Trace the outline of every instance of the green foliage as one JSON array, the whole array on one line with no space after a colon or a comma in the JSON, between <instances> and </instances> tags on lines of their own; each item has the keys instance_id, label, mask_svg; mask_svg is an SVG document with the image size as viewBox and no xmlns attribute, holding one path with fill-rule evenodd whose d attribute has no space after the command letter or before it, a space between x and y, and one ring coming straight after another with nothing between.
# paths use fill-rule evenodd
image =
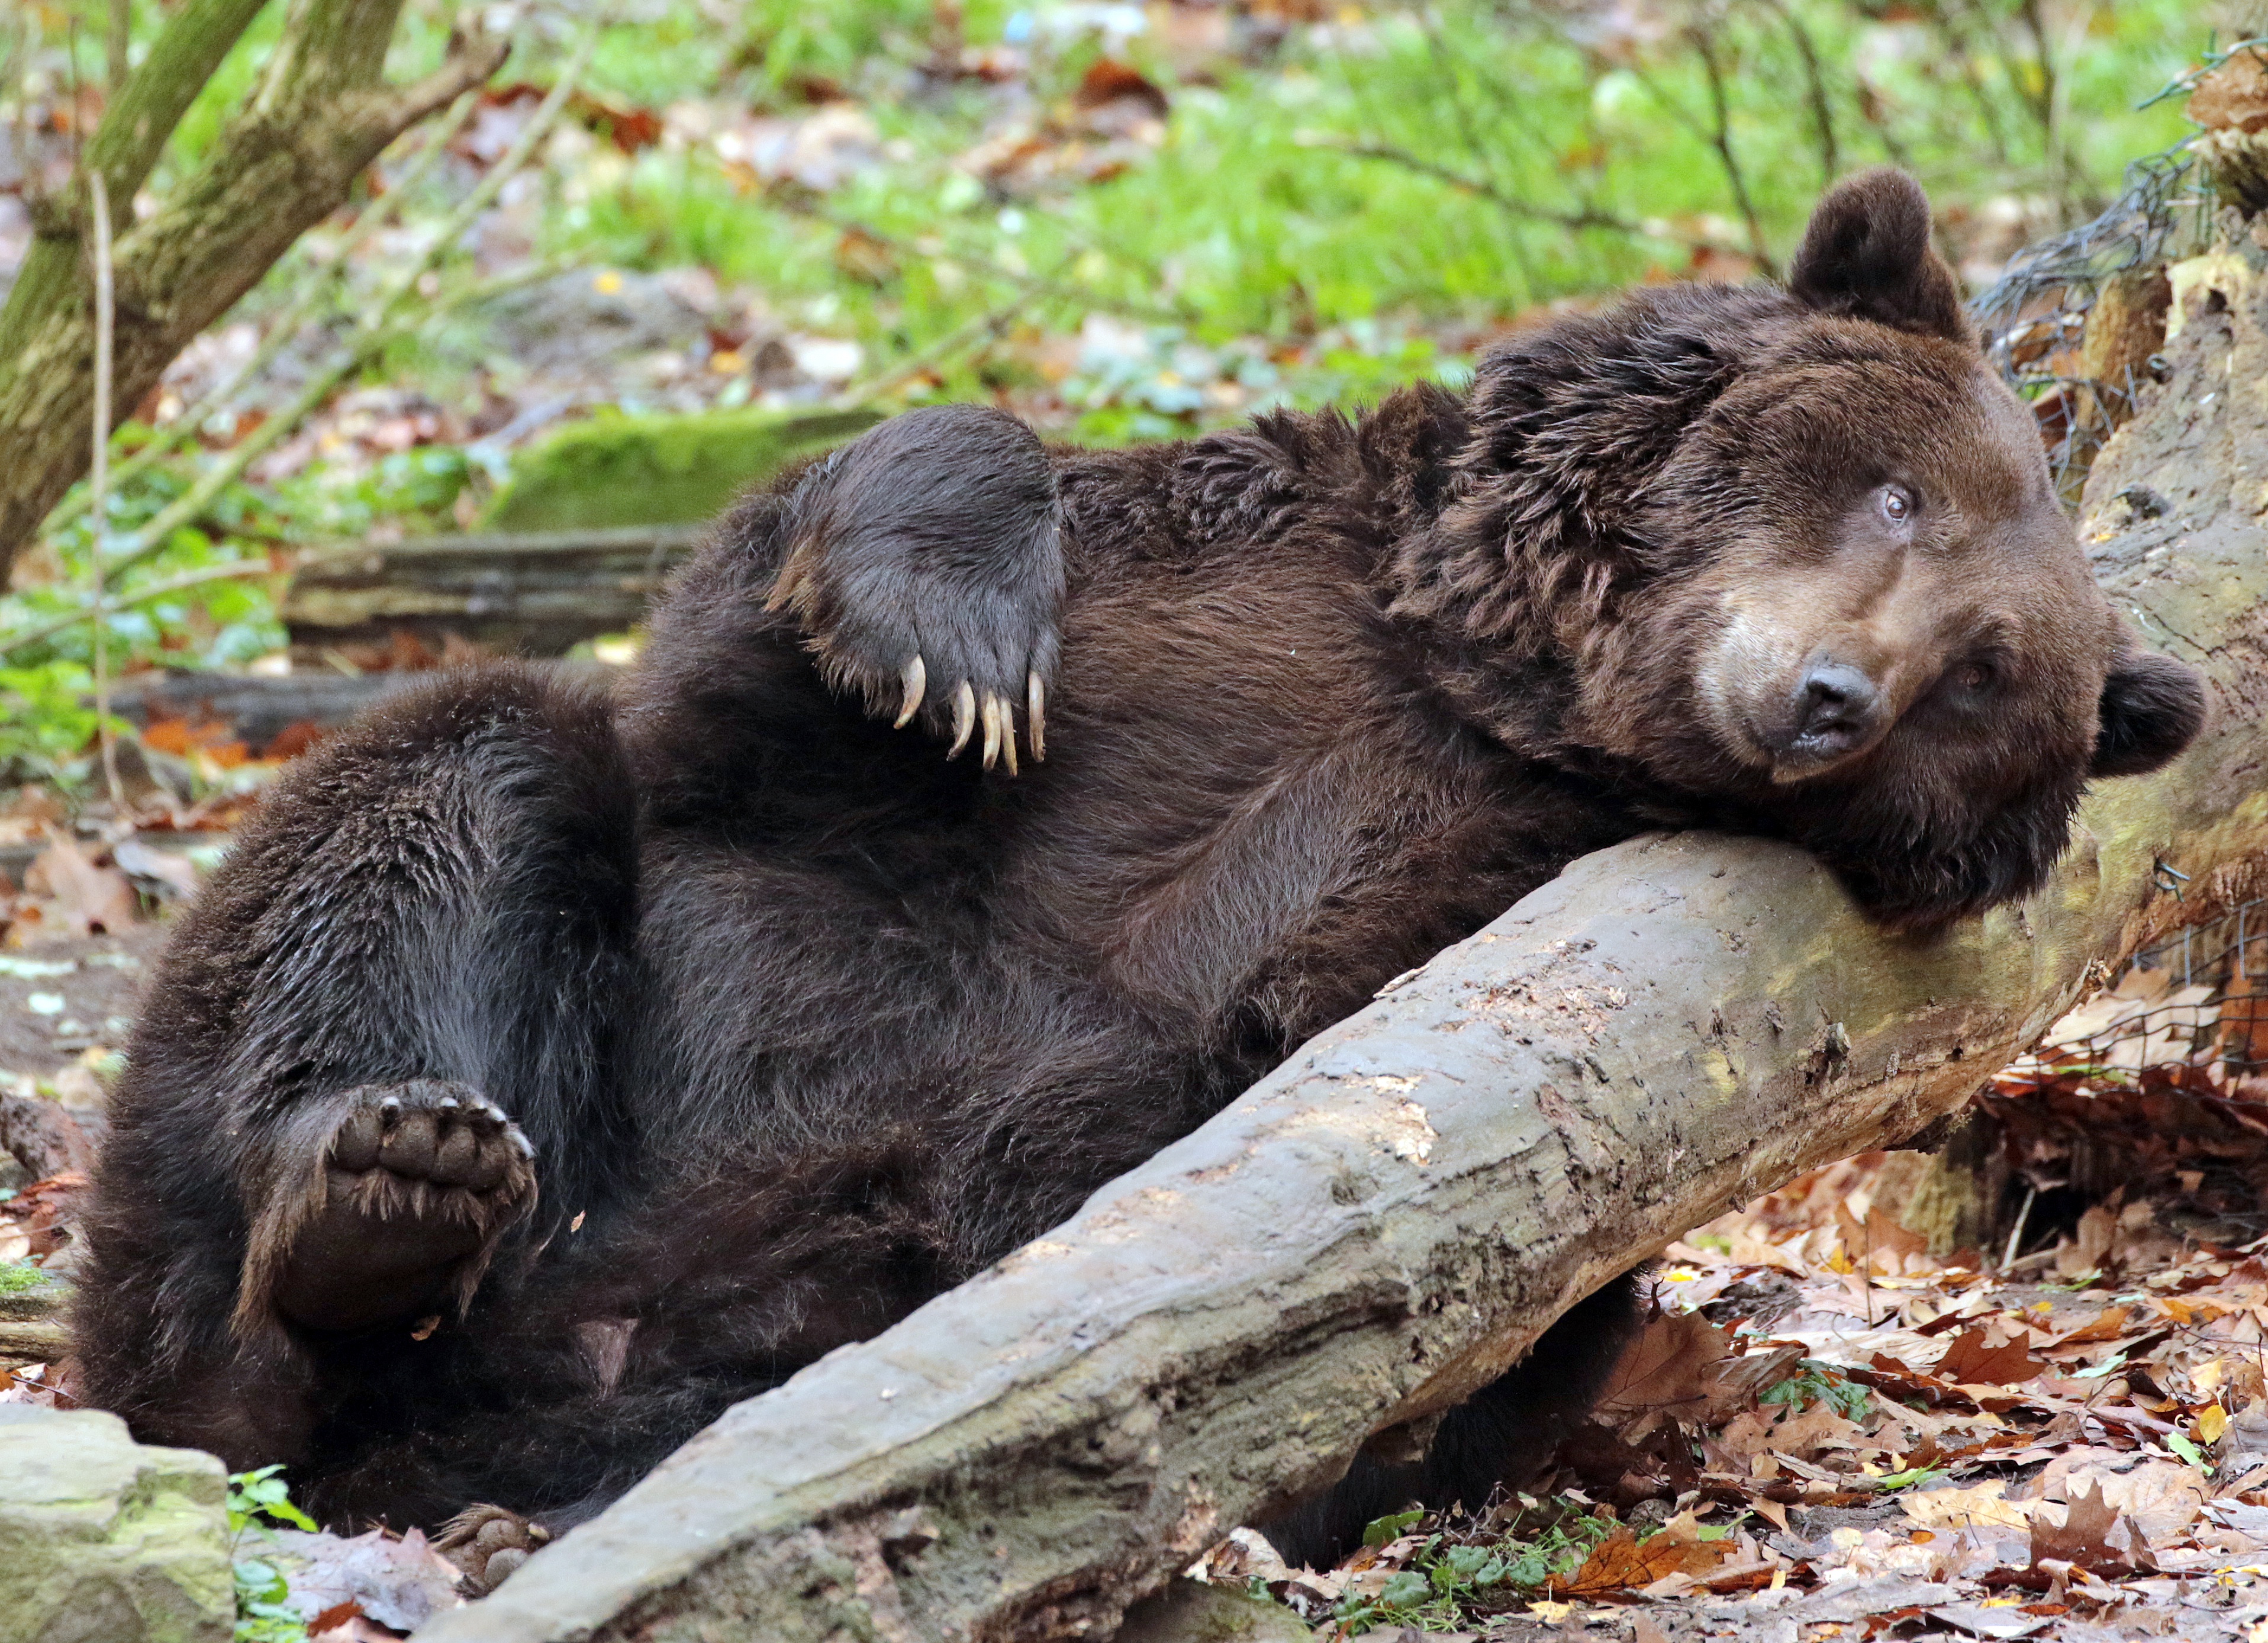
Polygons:
<instances>
[{"instance_id":1,"label":"green foliage","mask_svg":"<svg viewBox=\"0 0 2268 1643\"><path fill-rule=\"evenodd\" d=\"M318 1526L289 1499L289 1485L283 1477L281 1463L230 1476L227 1501L228 1524L231 1536L240 1536L247 1532L264 1532L269 1521L311 1532Z\"/></svg>"},{"instance_id":2,"label":"green foliage","mask_svg":"<svg viewBox=\"0 0 2268 1643\"><path fill-rule=\"evenodd\" d=\"M69 660L53 660L30 667L0 667L0 784L63 780L65 767L95 735L99 718L87 699L92 689L92 675L85 667Z\"/></svg>"},{"instance_id":3,"label":"green foliage","mask_svg":"<svg viewBox=\"0 0 2268 1643\"><path fill-rule=\"evenodd\" d=\"M0 1295L19 1293L40 1287L48 1281L39 1271L26 1264L16 1262L0 1263Z\"/></svg>"},{"instance_id":4,"label":"green foliage","mask_svg":"<svg viewBox=\"0 0 2268 1643\"><path fill-rule=\"evenodd\" d=\"M1430 1630L1454 1629L1485 1595L1500 1591L1535 1592L1572 1575L1616 1526L1615 1520L1556 1499L1522 1514L1503 1537L1483 1543L1462 1542L1440 1533L1431 1536L1400 1570L1390 1575L1373 1596L1344 1598L1333 1614L1350 1636L1374 1627L1413 1625ZM1380 1518L1366 1528L1363 1542L1371 1548L1384 1546L1419 1525L1425 1514L1411 1511ZM1526 1540L1515 1537L1531 1516L1537 1521Z\"/></svg>"},{"instance_id":5,"label":"green foliage","mask_svg":"<svg viewBox=\"0 0 2268 1643\"><path fill-rule=\"evenodd\" d=\"M1759 1404L1785 1405L1792 1415L1823 1400L1845 1419L1859 1419L1871 1406L1873 1395L1868 1389L1848 1381L1834 1366L1807 1359L1799 1365L1798 1373L1760 1393Z\"/></svg>"},{"instance_id":6,"label":"green foliage","mask_svg":"<svg viewBox=\"0 0 2268 1643\"><path fill-rule=\"evenodd\" d=\"M289 1602L289 1582L276 1564L259 1558L237 1557L233 1563L238 1616L234 1633L237 1643L306 1643L306 1624ZM230 1476L226 1505L228 1527L233 1547L240 1553L248 1536L269 1537L270 1522L311 1531L318 1526L291 1501L280 1464Z\"/></svg>"}]
</instances>

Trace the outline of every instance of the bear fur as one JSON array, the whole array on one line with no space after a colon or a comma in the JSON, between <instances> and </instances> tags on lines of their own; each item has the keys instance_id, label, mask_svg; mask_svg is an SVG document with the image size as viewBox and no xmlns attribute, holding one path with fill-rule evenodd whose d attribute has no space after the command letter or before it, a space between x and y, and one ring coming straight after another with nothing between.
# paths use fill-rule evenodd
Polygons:
<instances>
[{"instance_id":1,"label":"bear fur","mask_svg":"<svg viewBox=\"0 0 2268 1643\"><path fill-rule=\"evenodd\" d=\"M1012 418L971 406L911 412L738 505L659 604L639 667L616 701L516 665L447 676L336 735L279 783L173 939L144 1009L93 1194L78 1336L84 1397L125 1415L140 1438L289 1466L297 1493L331 1524L433 1522L479 1500L567 1524L610 1499L725 1406L888 1324L1061 1219L1097 1186L1194 1128L1307 1039L1588 851L1663 824L1732 827L1807 845L1886 924L1924 932L2039 886L2088 777L2154 769L2196 733L2204 698L2189 670L2143 651L2098 590L2057 505L2032 421L1980 357L1911 181L1874 172L1822 201L1785 289L1668 285L1523 335L1483 361L1469 388L1409 387L1358 417L1280 413L1192 441L1110 452L1049 451ZM1321 1556L1410 1495L1472 1502L1539 1462L1609 1372L1635 1316L1627 1283L1581 1305L1407 1466L1365 1461L1321 1503L1283 1503L1286 1550Z\"/></svg>"}]
</instances>

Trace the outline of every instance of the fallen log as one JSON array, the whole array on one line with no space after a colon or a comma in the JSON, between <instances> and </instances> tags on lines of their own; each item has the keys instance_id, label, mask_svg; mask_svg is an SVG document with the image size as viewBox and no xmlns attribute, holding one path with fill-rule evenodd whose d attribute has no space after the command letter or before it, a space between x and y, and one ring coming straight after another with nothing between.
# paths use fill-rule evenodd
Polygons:
<instances>
[{"instance_id":1,"label":"fallen log","mask_svg":"<svg viewBox=\"0 0 2268 1643\"><path fill-rule=\"evenodd\" d=\"M2188 755L2154 777L2101 784L2050 887L2028 902L1927 939L1890 938L1867 925L1810 858L1777 844L1690 834L1640 839L1588 858L1312 1043L1204 1128L1097 1193L1071 1220L870 1342L846 1348L724 1417L609 1510L537 1556L494 1596L427 1627L430 1640L1046 1639L1108 1636L1126 1608L1225 1532L1331 1478L1373 1435L1444 1408L1495 1376L1572 1301L1721 1210L1830 1160L1905 1139L1951 1109L2141 943L2258 891L2268 854L2268 540L2257 509L2268 458L2268 406L2226 389L2268 372L2257 252L2177 272L2169 376L2098 460L2082 527L2103 580L2159 644L2209 671L2216 716Z\"/></svg>"},{"instance_id":2,"label":"fallen log","mask_svg":"<svg viewBox=\"0 0 2268 1643\"><path fill-rule=\"evenodd\" d=\"M524 534L479 534L413 537L355 553L327 553L296 573L283 610L296 666L320 667L335 655L361 667L384 667L403 634L436 655L446 654L452 638L494 653L556 657L581 641L628 630L639 621L668 573L688 556L705 526L663 525Z\"/></svg>"}]
</instances>

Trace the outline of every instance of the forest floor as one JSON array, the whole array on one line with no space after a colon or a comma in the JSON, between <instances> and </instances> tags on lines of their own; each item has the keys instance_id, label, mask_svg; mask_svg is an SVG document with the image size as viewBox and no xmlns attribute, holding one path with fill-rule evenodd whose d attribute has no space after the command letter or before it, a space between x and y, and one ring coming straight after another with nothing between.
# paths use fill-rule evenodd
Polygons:
<instances>
[{"instance_id":1,"label":"forest floor","mask_svg":"<svg viewBox=\"0 0 2268 1643\"><path fill-rule=\"evenodd\" d=\"M1374 1524L1368 1546L1330 1572L1290 1571L1248 1530L1218 1546L1198 1566L1206 1579L1283 1603L1321 1639L2268 1639L2268 1105L2249 1063L2256 1027L2247 989L2164 965L2136 970L2062 1024L2035 1056L1997 1076L1977 1103L1995 1142L1983 1178L2016 1213L1991 1249L1933 1258L1911 1221L1933 1189L1933 1160L1918 1153L1871 1153L1808 1175L1669 1246L1657 1269L1657 1311L1592 1426L1562 1449L1555 1472L1474 1514L1409 1514ZM129 848L129 873L99 845L49 838L0 960L0 1097L96 1110L164 924L146 917L158 879ZM447 1569L416 1536L284 1536L297 1606L337 1643L372 1643L453 1595ZM0 1182L0 1263L69 1276L77 1174L37 1181ZM0 1363L0 1401L70 1404L70 1365L32 1359Z\"/></svg>"}]
</instances>

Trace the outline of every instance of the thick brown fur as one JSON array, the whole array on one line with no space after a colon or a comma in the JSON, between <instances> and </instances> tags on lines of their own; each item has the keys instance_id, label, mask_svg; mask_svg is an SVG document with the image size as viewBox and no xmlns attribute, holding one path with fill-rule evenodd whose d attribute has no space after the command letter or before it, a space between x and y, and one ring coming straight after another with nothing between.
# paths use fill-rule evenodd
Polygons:
<instances>
[{"instance_id":1,"label":"thick brown fur","mask_svg":"<svg viewBox=\"0 0 2268 1643\"><path fill-rule=\"evenodd\" d=\"M1531 334L1484 361L1469 390L1408 388L1362 416L1272 414L1238 431L1122 452L1047 452L1012 419L972 407L912 413L738 506L660 606L638 674L615 705L512 666L445 679L319 748L273 794L173 942L143 1018L97 1189L79 1334L85 1390L152 1440L211 1447L239 1466L280 1460L328 1521L436 1523L478 1500L567 1521L619 1491L723 1407L877 1330L1057 1222L1099 1184L1197 1125L1298 1044L1587 851L1665 822L1725 825L1792 837L1819 853L1886 922L1923 931L2038 886L2088 777L2152 769L2187 744L2203 710L2193 676L2140 650L2088 577L2026 418L1977 354L1910 181L1871 173L1822 203L1792 291L1667 286ZM527 1138L539 1188L482 1201L477 1245L434 1267L432 1293L477 1279L463 1306L345 1330L319 1323L359 1302L383 1249L300 1242L311 1171L369 1158L371 1101L423 1079L492 1101ZM1400 1492L1476 1499L1582 1411L1631 1323L1627 1286L1572 1314L1509 1378L1447 1422L1426 1463L1395 1471L1365 1461L1335 1499L1279 1526L1293 1551L1322 1554ZM433 1231L407 1193L403 1237Z\"/></svg>"}]
</instances>

